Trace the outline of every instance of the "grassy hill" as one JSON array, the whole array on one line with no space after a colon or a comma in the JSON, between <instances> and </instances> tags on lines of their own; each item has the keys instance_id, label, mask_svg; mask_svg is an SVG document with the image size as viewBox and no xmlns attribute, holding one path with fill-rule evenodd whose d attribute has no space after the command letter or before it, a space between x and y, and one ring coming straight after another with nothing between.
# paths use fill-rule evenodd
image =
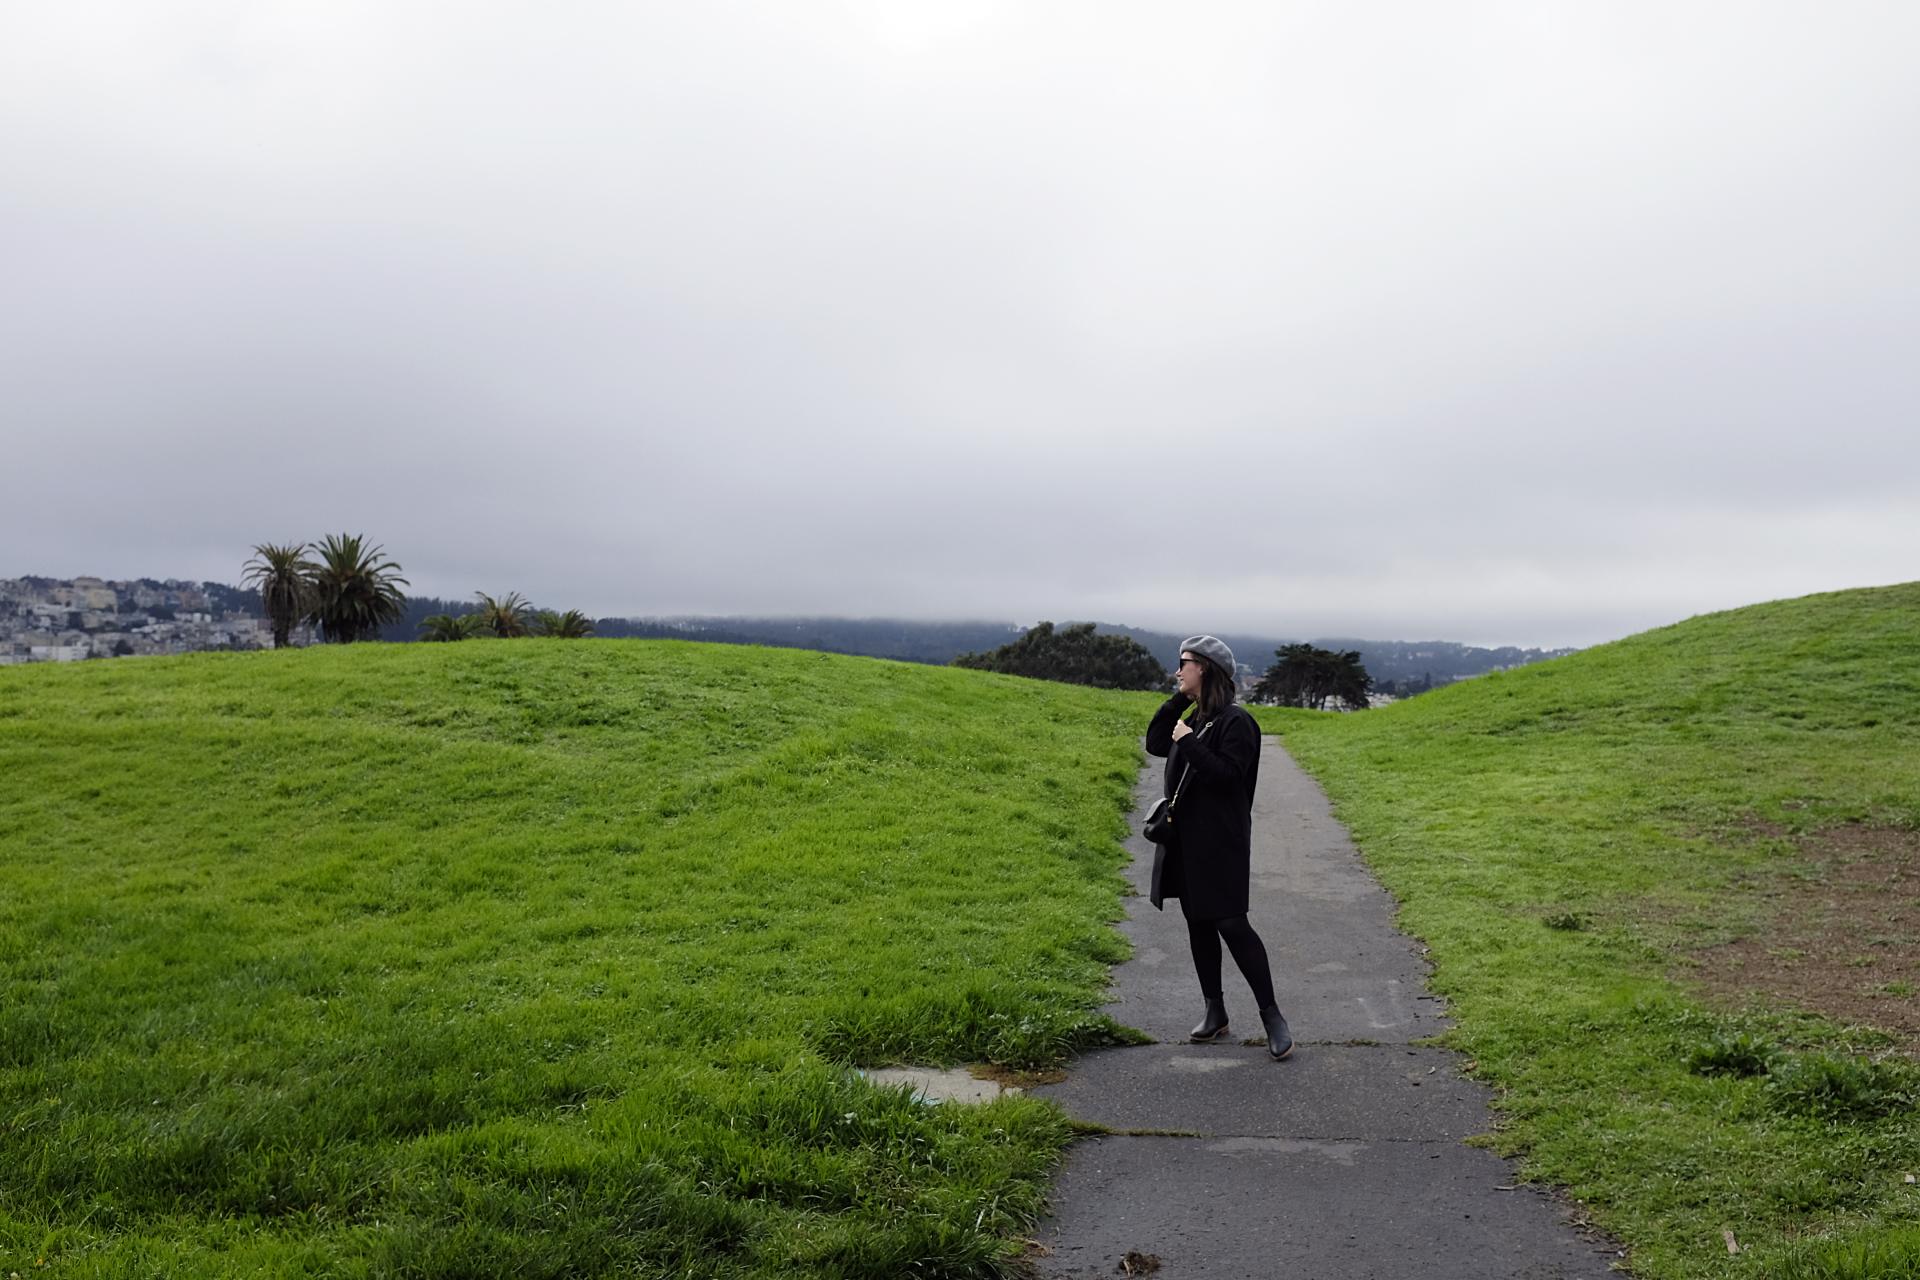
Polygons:
<instances>
[{"instance_id":1,"label":"grassy hill","mask_svg":"<svg viewBox=\"0 0 1920 1280\"><path fill-rule=\"evenodd\" d=\"M1262 709L1259 717L1322 782L1371 863L1402 904L1402 925L1430 945L1437 989L1448 996L1460 1027L1450 1037L1502 1096L1501 1149L1526 1152L1531 1175L1567 1185L1633 1247L1636 1273L1655 1276L1920 1276L1920 1077L1909 1058L1920 1049L1914 994L1920 971L1920 584L1808 597L1704 617L1548 663L1482 678L1379 711L1344 716Z\"/></svg>"},{"instance_id":2,"label":"grassy hill","mask_svg":"<svg viewBox=\"0 0 1920 1280\"><path fill-rule=\"evenodd\" d=\"M0 1273L71 1275L816 1275L985 1274L1003 1266L1068 1132L1057 1110L1020 1098L977 1109L927 1106L858 1079L849 1064L979 1060L1033 1067L1114 1034L1094 1009L1113 960L1124 813L1138 759L1139 699L984 675L806 653L659 642L535 642L356 647L0 670Z\"/></svg>"},{"instance_id":3,"label":"grassy hill","mask_svg":"<svg viewBox=\"0 0 1920 1280\"><path fill-rule=\"evenodd\" d=\"M862 1082L848 1067L908 1060L1037 1066L1119 1033L1092 1012L1112 960L1123 815L1150 698L813 653L658 642L515 642L222 655L0 670L0 1272L86 1276L180 1275L979 1275L1005 1270L1068 1130L1054 1109L1020 1098L977 1109L926 1106ZM1650 1278L1920 1275L1920 1082L1914 992L1920 973L1920 586L1812 597L1704 618L1357 716L1259 712L1324 784L1430 954L1460 1025L1452 1037L1503 1099L1496 1144L1581 1196Z\"/></svg>"}]
</instances>

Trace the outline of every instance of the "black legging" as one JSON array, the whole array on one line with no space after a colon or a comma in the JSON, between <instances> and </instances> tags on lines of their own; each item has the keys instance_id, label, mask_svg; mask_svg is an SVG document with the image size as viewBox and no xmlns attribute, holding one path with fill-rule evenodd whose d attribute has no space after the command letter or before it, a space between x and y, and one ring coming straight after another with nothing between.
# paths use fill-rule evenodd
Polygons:
<instances>
[{"instance_id":1,"label":"black legging","mask_svg":"<svg viewBox=\"0 0 1920 1280\"><path fill-rule=\"evenodd\" d=\"M1249 985L1260 1009L1272 1008L1276 1003L1268 956L1262 940L1251 926L1246 914L1221 919L1203 920L1187 917L1191 951L1204 998L1211 1000L1223 999L1220 940L1224 938L1237 966Z\"/></svg>"}]
</instances>

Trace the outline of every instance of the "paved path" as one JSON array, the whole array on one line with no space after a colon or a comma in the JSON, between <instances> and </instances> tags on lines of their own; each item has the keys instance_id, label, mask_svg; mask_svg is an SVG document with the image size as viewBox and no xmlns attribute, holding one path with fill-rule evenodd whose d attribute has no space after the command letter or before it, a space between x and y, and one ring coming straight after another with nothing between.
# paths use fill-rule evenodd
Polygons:
<instances>
[{"instance_id":1,"label":"paved path","mask_svg":"<svg viewBox=\"0 0 1920 1280\"><path fill-rule=\"evenodd\" d=\"M1155 1045L1088 1053L1061 1084L1033 1090L1060 1102L1071 1115L1119 1131L1075 1144L1054 1186L1054 1215L1039 1228L1041 1276L1114 1277L1130 1252L1158 1257L1155 1280L1283 1276L1311 1280L1369 1277L1435 1280L1617 1280L1614 1248L1578 1235L1548 1194L1516 1184L1512 1165L1460 1140L1489 1129L1488 1091L1458 1074L1455 1054L1411 1043L1447 1026L1439 999L1426 993L1419 949L1392 927L1393 902L1365 868L1320 791L1273 738L1266 738L1255 805L1251 918L1265 941L1298 1048L1281 1064L1239 1040L1263 1035L1251 998L1229 955L1222 958L1233 1035L1227 1044L1189 1045L1184 1035L1203 1012L1176 901L1157 913L1145 897L1152 846L1133 836L1131 918L1121 927L1134 943L1134 958L1116 968L1109 1013L1155 1037ZM1161 761L1150 760L1136 792L1141 809L1159 792Z\"/></svg>"}]
</instances>

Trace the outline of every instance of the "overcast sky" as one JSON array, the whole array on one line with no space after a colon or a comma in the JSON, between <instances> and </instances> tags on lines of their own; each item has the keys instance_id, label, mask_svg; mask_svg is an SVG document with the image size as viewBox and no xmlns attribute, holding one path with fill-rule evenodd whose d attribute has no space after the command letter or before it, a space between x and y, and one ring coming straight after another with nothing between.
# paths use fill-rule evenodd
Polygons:
<instances>
[{"instance_id":1,"label":"overcast sky","mask_svg":"<svg viewBox=\"0 0 1920 1280\"><path fill-rule=\"evenodd\" d=\"M0 8L0 573L238 579L252 543L359 531L384 544L422 595L513 591L597 615L707 613L1102 620L1163 628L1550 645L1594 643L1724 606L1920 575L1920 4L1854 2L1396 4L844 3L61 3Z\"/></svg>"}]
</instances>

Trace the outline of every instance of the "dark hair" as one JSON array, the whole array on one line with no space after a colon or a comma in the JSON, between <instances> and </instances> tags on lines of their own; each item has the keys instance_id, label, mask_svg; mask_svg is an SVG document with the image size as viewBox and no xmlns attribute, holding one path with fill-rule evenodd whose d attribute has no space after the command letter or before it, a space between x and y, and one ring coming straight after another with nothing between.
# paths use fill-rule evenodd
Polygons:
<instances>
[{"instance_id":1,"label":"dark hair","mask_svg":"<svg viewBox=\"0 0 1920 1280\"><path fill-rule=\"evenodd\" d=\"M1201 658L1203 676L1198 703L1200 717L1204 720L1211 718L1235 701L1235 687L1232 678L1219 666L1209 659Z\"/></svg>"}]
</instances>

